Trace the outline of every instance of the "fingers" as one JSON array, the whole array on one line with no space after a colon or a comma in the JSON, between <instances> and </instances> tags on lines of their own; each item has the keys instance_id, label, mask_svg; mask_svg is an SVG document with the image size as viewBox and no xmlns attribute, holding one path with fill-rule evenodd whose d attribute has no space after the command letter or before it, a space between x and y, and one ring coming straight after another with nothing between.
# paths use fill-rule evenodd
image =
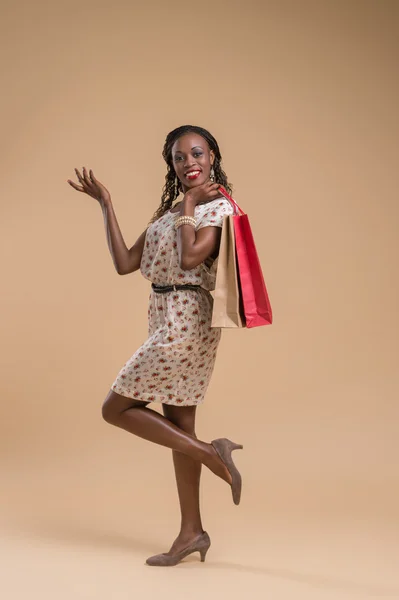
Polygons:
<instances>
[{"instance_id":1,"label":"fingers","mask_svg":"<svg viewBox=\"0 0 399 600\"><path fill-rule=\"evenodd\" d=\"M75 189L82 192L85 192L84 188L79 186L70 180L68 180L68 183Z\"/></svg>"},{"instance_id":2,"label":"fingers","mask_svg":"<svg viewBox=\"0 0 399 600\"><path fill-rule=\"evenodd\" d=\"M82 169L82 171L83 175L82 176L77 168L75 168L75 172L80 182L82 183L83 187L87 186L90 190L91 185L92 187L92 183L89 179L87 175L87 172L84 166Z\"/></svg>"},{"instance_id":3,"label":"fingers","mask_svg":"<svg viewBox=\"0 0 399 600\"><path fill-rule=\"evenodd\" d=\"M83 179L83 180L89 189L93 186L93 184L90 180L87 174L86 167L82 167Z\"/></svg>"},{"instance_id":4,"label":"fingers","mask_svg":"<svg viewBox=\"0 0 399 600\"><path fill-rule=\"evenodd\" d=\"M89 179L85 167L82 168L83 173L83 177L84 181L89 188L91 187L92 183Z\"/></svg>"},{"instance_id":5,"label":"fingers","mask_svg":"<svg viewBox=\"0 0 399 600\"><path fill-rule=\"evenodd\" d=\"M91 181L89 181L85 167L83 167L83 176L82 176L77 168L74 169L77 177L79 181L82 185L80 186L76 184L70 180L68 180L68 182L72 187L78 191L86 193L90 195L92 195L92 191L91 189L93 185Z\"/></svg>"},{"instance_id":6,"label":"fingers","mask_svg":"<svg viewBox=\"0 0 399 600\"><path fill-rule=\"evenodd\" d=\"M213 183L208 190L211 195L217 197L219 194L219 190L220 184L216 183Z\"/></svg>"},{"instance_id":7,"label":"fingers","mask_svg":"<svg viewBox=\"0 0 399 600\"><path fill-rule=\"evenodd\" d=\"M79 180L82 184L84 184L84 180L77 168L74 169L77 176Z\"/></svg>"}]
</instances>

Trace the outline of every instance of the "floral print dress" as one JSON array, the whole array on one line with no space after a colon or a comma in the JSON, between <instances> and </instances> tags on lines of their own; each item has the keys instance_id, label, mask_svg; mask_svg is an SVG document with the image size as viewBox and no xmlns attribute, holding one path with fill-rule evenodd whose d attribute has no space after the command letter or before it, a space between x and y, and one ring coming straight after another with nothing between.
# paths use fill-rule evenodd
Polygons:
<instances>
[{"instance_id":1,"label":"floral print dress","mask_svg":"<svg viewBox=\"0 0 399 600\"><path fill-rule=\"evenodd\" d=\"M140 269L142 275L151 282L159 285L184 284L196 284L202 287L192 290L179 290L163 293L150 292L148 311L148 338L123 366L110 388L122 396L147 402L155 402L181 406L202 404L214 367L217 350L221 335L221 328L211 326L213 298L209 291L215 290L216 264L211 258L190 270L183 270L179 267L177 245L177 232L174 228L174 221L181 213L168 211L147 229ZM233 213L233 207L224 197L197 206L194 213L197 220L196 230L208 226L222 227L224 217Z\"/></svg>"}]
</instances>

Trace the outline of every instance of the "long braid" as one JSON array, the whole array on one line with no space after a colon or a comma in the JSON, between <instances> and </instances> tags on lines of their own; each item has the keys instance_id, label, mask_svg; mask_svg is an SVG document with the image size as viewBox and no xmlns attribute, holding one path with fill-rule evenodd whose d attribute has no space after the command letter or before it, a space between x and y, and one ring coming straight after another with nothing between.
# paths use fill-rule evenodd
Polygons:
<instances>
[{"instance_id":1,"label":"long braid","mask_svg":"<svg viewBox=\"0 0 399 600\"><path fill-rule=\"evenodd\" d=\"M221 184L226 190L230 195L232 192L232 185L228 182L227 177L221 166L221 161L217 158L216 157L213 166L215 174L215 182Z\"/></svg>"},{"instance_id":2,"label":"long braid","mask_svg":"<svg viewBox=\"0 0 399 600\"><path fill-rule=\"evenodd\" d=\"M172 206L174 201L182 190L182 186L180 181L177 177L173 164L172 155L172 148L177 139L187 133L197 133L206 140L210 148L215 154L215 158L213 166L215 174L215 182L221 184L231 195L232 191L232 186L228 181L227 177L221 166L222 159L219 147L216 140L209 131L200 127L191 125L185 125L175 129L168 134L163 149L162 155L168 167L165 179L160 205L154 214L149 224L153 223L165 214Z\"/></svg>"}]
</instances>

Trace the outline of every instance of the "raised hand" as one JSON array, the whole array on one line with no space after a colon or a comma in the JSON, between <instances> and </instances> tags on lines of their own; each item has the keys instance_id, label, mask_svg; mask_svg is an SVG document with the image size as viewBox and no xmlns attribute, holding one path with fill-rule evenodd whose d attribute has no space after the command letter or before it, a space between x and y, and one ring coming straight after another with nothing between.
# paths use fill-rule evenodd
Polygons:
<instances>
[{"instance_id":1,"label":"raised hand","mask_svg":"<svg viewBox=\"0 0 399 600\"><path fill-rule=\"evenodd\" d=\"M213 182L209 180L204 183L200 185L194 187L190 189L185 193L184 198L186 200L192 205L202 204L220 197L222 197L219 191L218 191L221 184Z\"/></svg>"},{"instance_id":2,"label":"raised hand","mask_svg":"<svg viewBox=\"0 0 399 600\"><path fill-rule=\"evenodd\" d=\"M111 201L111 197L109 192L104 185L95 178L92 170L90 168L88 176L85 166L82 170L82 176L77 168L75 168L76 175L82 186L80 186L70 180L66 180L72 187L78 191L83 192L87 194L97 200L100 204L104 204Z\"/></svg>"}]
</instances>

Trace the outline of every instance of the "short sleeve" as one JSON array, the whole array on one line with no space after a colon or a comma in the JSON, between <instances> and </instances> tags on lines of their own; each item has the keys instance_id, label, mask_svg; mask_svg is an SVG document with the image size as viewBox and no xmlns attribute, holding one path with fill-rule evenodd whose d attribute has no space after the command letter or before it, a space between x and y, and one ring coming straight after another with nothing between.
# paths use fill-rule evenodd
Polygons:
<instances>
[{"instance_id":1,"label":"short sleeve","mask_svg":"<svg viewBox=\"0 0 399 600\"><path fill-rule=\"evenodd\" d=\"M234 211L232 204L225 198L221 198L210 202L205 205L204 211L199 218L196 226L196 230L207 226L211 226L222 227L223 223L224 217L228 215L232 215Z\"/></svg>"}]
</instances>

